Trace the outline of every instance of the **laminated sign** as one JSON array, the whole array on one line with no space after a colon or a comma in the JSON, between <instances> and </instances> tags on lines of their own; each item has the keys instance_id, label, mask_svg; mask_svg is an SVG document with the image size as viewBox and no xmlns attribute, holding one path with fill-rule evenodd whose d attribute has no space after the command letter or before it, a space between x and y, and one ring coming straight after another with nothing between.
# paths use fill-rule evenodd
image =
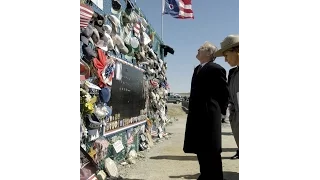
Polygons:
<instances>
[{"instance_id":1,"label":"laminated sign","mask_svg":"<svg viewBox=\"0 0 320 180\"><path fill-rule=\"evenodd\" d=\"M124 147L122 143L123 142L119 140L117 141L113 144L114 150L115 148L116 153L119 153L122 149L123 151Z\"/></svg>"}]
</instances>

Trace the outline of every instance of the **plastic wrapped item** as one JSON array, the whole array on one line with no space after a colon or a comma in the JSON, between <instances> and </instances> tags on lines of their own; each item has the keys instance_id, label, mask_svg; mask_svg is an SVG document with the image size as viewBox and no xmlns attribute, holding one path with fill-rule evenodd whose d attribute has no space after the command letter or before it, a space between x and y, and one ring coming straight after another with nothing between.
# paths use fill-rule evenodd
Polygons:
<instances>
[{"instance_id":1,"label":"plastic wrapped item","mask_svg":"<svg viewBox=\"0 0 320 180\"><path fill-rule=\"evenodd\" d=\"M106 117L107 113L106 107L105 109L103 106L104 105L98 104L95 106L95 111L94 112L98 119L102 119Z\"/></svg>"},{"instance_id":2,"label":"plastic wrapped item","mask_svg":"<svg viewBox=\"0 0 320 180\"><path fill-rule=\"evenodd\" d=\"M96 104L94 113L98 119L110 118L108 117L110 117L112 113L112 109L108 106L107 105L106 103L98 103L100 104Z\"/></svg>"}]
</instances>

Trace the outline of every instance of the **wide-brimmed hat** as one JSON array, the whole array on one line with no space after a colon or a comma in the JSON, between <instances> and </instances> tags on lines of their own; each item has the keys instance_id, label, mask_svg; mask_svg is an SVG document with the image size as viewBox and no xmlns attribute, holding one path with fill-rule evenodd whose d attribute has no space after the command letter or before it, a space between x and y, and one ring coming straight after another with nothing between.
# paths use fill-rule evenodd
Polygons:
<instances>
[{"instance_id":1,"label":"wide-brimmed hat","mask_svg":"<svg viewBox=\"0 0 320 180\"><path fill-rule=\"evenodd\" d=\"M109 50L113 50L114 49L114 45L113 40L109 34L105 33L104 37L107 39L107 46Z\"/></svg>"},{"instance_id":2,"label":"wide-brimmed hat","mask_svg":"<svg viewBox=\"0 0 320 180\"><path fill-rule=\"evenodd\" d=\"M131 29L127 26L123 26L122 28L122 32L120 33L121 37L124 41L124 43L129 44L130 39L131 35Z\"/></svg>"},{"instance_id":3,"label":"wide-brimmed hat","mask_svg":"<svg viewBox=\"0 0 320 180\"><path fill-rule=\"evenodd\" d=\"M118 0L112 0L111 13L114 14L119 14L121 10L121 6L122 8L120 1Z\"/></svg>"},{"instance_id":4,"label":"wide-brimmed hat","mask_svg":"<svg viewBox=\"0 0 320 180\"><path fill-rule=\"evenodd\" d=\"M121 53L126 54L130 53L129 52L128 48L125 46L124 42L119 35L116 34L114 37L112 37L114 43L117 47Z\"/></svg>"},{"instance_id":5,"label":"wide-brimmed hat","mask_svg":"<svg viewBox=\"0 0 320 180\"><path fill-rule=\"evenodd\" d=\"M224 55L222 54L227 50L231 49L231 48L239 46L239 35L229 35L219 44L221 45L221 49L219 49L214 55L215 57L219 57Z\"/></svg>"},{"instance_id":6,"label":"wide-brimmed hat","mask_svg":"<svg viewBox=\"0 0 320 180\"><path fill-rule=\"evenodd\" d=\"M134 56L134 53L139 51L139 42L138 38L134 37L129 37L128 40L128 42L125 42L125 44L128 49L129 50L128 55L133 56Z\"/></svg>"},{"instance_id":7,"label":"wide-brimmed hat","mask_svg":"<svg viewBox=\"0 0 320 180\"><path fill-rule=\"evenodd\" d=\"M83 56L84 54L84 60L88 61L86 62L91 62L92 59L96 57L97 57L97 53L89 46L84 45L83 47L82 45Z\"/></svg>"},{"instance_id":8,"label":"wide-brimmed hat","mask_svg":"<svg viewBox=\"0 0 320 180\"><path fill-rule=\"evenodd\" d=\"M136 51L140 50L139 49L139 42L138 38L134 37L131 37L130 40L130 46Z\"/></svg>"},{"instance_id":9,"label":"wide-brimmed hat","mask_svg":"<svg viewBox=\"0 0 320 180\"><path fill-rule=\"evenodd\" d=\"M93 29L91 25L89 24L87 27L81 30L82 34L88 38L92 36L93 32Z\"/></svg>"},{"instance_id":10,"label":"wide-brimmed hat","mask_svg":"<svg viewBox=\"0 0 320 180\"><path fill-rule=\"evenodd\" d=\"M119 18L118 18L114 15L108 15L107 17L113 26L118 27L120 26L120 22Z\"/></svg>"},{"instance_id":11,"label":"wide-brimmed hat","mask_svg":"<svg viewBox=\"0 0 320 180\"><path fill-rule=\"evenodd\" d=\"M110 35L112 31L112 27L110 25L106 24L102 26L104 27L106 33Z\"/></svg>"},{"instance_id":12,"label":"wide-brimmed hat","mask_svg":"<svg viewBox=\"0 0 320 180\"><path fill-rule=\"evenodd\" d=\"M105 17L100 14L96 12L93 14L93 19L92 20L94 25L97 26L102 27L104 24L106 19L105 18Z\"/></svg>"},{"instance_id":13,"label":"wide-brimmed hat","mask_svg":"<svg viewBox=\"0 0 320 180\"><path fill-rule=\"evenodd\" d=\"M101 39L96 45L96 46L104 50L105 51L113 50L114 46L113 41L110 35L106 33L104 33L102 37L101 35Z\"/></svg>"},{"instance_id":14,"label":"wide-brimmed hat","mask_svg":"<svg viewBox=\"0 0 320 180\"><path fill-rule=\"evenodd\" d=\"M106 45L105 41L102 40L98 40L100 41L95 45L106 52L109 51L107 44Z\"/></svg>"},{"instance_id":15,"label":"wide-brimmed hat","mask_svg":"<svg viewBox=\"0 0 320 180\"><path fill-rule=\"evenodd\" d=\"M120 25L120 21L116 16L112 15L108 15L107 17L110 22L111 22L112 28L112 33L113 31L115 35L116 34L119 32Z\"/></svg>"},{"instance_id":16,"label":"wide-brimmed hat","mask_svg":"<svg viewBox=\"0 0 320 180\"><path fill-rule=\"evenodd\" d=\"M125 25L132 23L132 18L130 17L133 17L129 15L125 12L124 11L121 15L122 21L123 26L127 26Z\"/></svg>"},{"instance_id":17,"label":"wide-brimmed hat","mask_svg":"<svg viewBox=\"0 0 320 180\"><path fill-rule=\"evenodd\" d=\"M92 27L93 31L93 33L91 37L93 39L94 43L97 43L100 39L99 31L94 27Z\"/></svg>"},{"instance_id":18,"label":"wide-brimmed hat","mask_svg":"<svg viewBox=\"0 0 320 180\"><path fill-rule=\"evenodd\" d=\"M132 0L127 0L126 3L127 3L126 6L125 12L129 15L130 15L134 8L134 6L131 1Z\"/></svg>"}]
</instances>

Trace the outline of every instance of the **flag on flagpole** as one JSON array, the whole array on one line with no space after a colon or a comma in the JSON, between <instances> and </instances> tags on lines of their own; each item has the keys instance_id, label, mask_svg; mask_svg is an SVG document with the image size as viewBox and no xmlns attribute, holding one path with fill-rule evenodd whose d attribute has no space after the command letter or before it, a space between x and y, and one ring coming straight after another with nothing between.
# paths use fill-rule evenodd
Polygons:
<instances>
[{"instance_id":1,"label":"flag on flagpole","mask_svg":"<svg viewBox=\"0 0 320 180\"><path fill-rule=\"evenodd\" d=\"M173 17L179 19L186 19L190 18L194 19L191 0L163 0L165 1L163 9L163 14L169 14Z\"/></svg>"}]
</instances>

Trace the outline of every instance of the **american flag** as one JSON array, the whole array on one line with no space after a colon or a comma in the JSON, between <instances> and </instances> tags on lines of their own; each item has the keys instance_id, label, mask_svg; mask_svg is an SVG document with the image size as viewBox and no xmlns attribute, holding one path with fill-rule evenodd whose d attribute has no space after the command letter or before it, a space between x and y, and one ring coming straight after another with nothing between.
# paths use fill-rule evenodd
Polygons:
<instances>
[{"instance_id":1,"label":"american flag","mask_svg":"<svg viewBox=\"0 0 320 180\"><path fill-rule=\"evenodd\" d=\"M85 4L81 4L80 7L80 28L84 28L88 26L88 24L90 21L94 13L94 12L91 7Z\"/></svg>"},{"instance_id":2,"label":"american flag","mask_svg":"<svg viewBox=\"0 0 320 180\"><path fill-rule=\"evenodd\" d=\"M191 0L164 0L163 14L169 14L175 18L180 19L187 19L191 18L194 19Z\"/></svg>"}]
</instances>

